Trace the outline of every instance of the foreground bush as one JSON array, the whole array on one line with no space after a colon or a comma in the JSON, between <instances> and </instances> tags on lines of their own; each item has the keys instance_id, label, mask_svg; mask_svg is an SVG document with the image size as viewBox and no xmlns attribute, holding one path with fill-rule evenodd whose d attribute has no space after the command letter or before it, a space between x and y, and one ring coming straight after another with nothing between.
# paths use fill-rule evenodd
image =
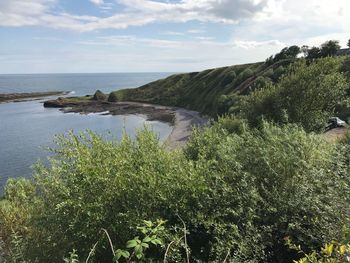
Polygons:
<instances>
[{"instance_id":1,"label":"foreground bush","mask_svg":"<svg viewBox=\"0 0 350 263\"><path fill-rule=\"evenodd\" d=\"M217 125L194 137L186 150L188 156L200 163L212 163L210 170L220 175L220 181L236 179L235 170L241 176L245 176L245 180L240 184L236 183L226 189L233 190L236 186L241 192L233 198L242 200L241 206L235 206L234 213L239 215L235 221L233 216L229 217L242 231L242 225L252 227L250 236L245 235L242 242L232 250L236 252L244 247L243 242L247 242L243 256L240 260L244 261L249 254L253 258L271 262L287 262L296 255L290 254L285 246L284 237L290 237L303 247L307 251L333 239L337 239L341 234L342 226L348 224L349 216L349 190L348 161L344 159L341 150L348 152L349 148L335 147L325 142L316 135L309 135L296 126L290 125L280 128L265 123L261 130L253 130L240 135L234 134L228 135L226 131ZM244 220L244 224L237 224L242 215L247 215L248 211L252 213L251 221ZM232 242L237 242L237 238L233 237L232 232L227 231L225 240L232 238ZM217 214L224 215L223 206L219 206ZM212 188L213 192L220 189ZM240 214L243 208L247 210ZM247 192L248 185L251 191ZM216 192L213 196L220 195ZM217 137L221 132L221 138ZM217 132L212 131L217 128Z\"/></svg>"},{"instance_id":2,"label":"foreground bush","mask_svg":"<svg viewBox=\"0 0 350 263\"><path fill-rule=\"evenodd\" d=\"M163 149L152 132L147 131L140 132L134 142L126 136L119 142L107 142L92 133L78 136L59 137L58 146L48 168L38 164L33 181L23 180L9 182L4 200L0 203L0 236L5 257L9 258L14 254L33 262L59 262L74 249L80 259L86 259L93 245L98 241L93 259L97 262L112 262L113 255L106 238L101 239L101 228L107 230L116 249L125 247L126 242L138 235L137 227L143 218L152 221L165 219L164 246L148 250L145 256L149 261L162 262L168 244L182 236L185 223L187 246L180 244L169 252L169 262L183 261L188 253L191 261L214 262L248 262L289 262L299 256L285 245L285 238L290 237L307 252L333 240L339 240L343 226L349 224L349 194L348 160L342 154L348 147L346 142L337 148L315 135L306 134L302 129L291 125L281 128L265 123L260 130L249 130L243 122L226 118L202 132L196 130L185 151L168 152Z\"/></svg>"}]
</instances>

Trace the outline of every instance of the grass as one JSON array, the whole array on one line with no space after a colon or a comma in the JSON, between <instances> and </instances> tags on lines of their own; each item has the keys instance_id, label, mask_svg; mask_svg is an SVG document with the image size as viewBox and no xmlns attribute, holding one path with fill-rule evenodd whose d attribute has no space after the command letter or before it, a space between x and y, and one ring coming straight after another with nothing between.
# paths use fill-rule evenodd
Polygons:
<instances>
[{"instance_id":1,"label":"grass","mask_svg":"<svg viewBox=\"0 0 350 263\"><path fill-rule=\"evenodd\" d=\"M91 101L93 97L90 95L85 95L87 96L75 97L60 97L59 100L64 101L66 103L76 103L87 102Z\"/></svg>"},{"instance_id":2,"label":"grass","mask_svg":"<svg viewBox=\"0 0 350 263\"><path fill-rule=\"evenodd\" d=\"M261 62L255 63L210 69L204 71L172 75L166 78L149 83L136 89L126 89L112 92L109 97L109 101L119 101L123 100L144 102L172 106L176 106L191 109L212 115L216 115L220 106L219 103L220 96L224 95L243 94L247 92L256 79L260 76L268 80L273 81L269 76L266 76L266 69L270 69L273 73L279 69L279 65L275 67Z\"/></svg>"}]
</instances>

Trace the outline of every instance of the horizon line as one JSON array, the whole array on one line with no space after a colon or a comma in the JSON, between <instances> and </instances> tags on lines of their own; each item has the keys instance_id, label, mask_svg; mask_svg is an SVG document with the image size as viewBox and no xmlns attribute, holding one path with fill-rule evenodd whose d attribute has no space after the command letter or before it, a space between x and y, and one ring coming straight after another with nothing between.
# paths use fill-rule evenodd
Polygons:
<instances>
[{"instance_id":1,"label":"horizon line","mask_svg":"<svg viewBox=\"0 0 350 263\"><path fill-rule=\"evenodd\" d=\"M181 72L173 71L131 71L125 72L122 71L118 72L47 72L25 73L0 73L0 75L47 75L74 74L140 74L159 73L179 73Z\"/></svg>"}]
</instances>

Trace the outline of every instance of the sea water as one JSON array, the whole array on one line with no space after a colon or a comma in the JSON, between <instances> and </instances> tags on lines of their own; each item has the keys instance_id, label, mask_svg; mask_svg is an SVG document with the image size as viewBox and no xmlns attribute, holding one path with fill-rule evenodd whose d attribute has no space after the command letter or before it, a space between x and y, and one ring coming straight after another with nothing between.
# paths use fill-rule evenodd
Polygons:
<instances>
[{"instance_id":1,"label":"sea water","mask_svg":"<svg viewBox=\"0 0 350 263\"><path fill-rule=\"evenodd\" d=\"M45 161L50 153L47 148L52 147L55 134L67 134L71 129L75 133L91 130L103 136L107 139L119 139L124 129L131 137L135 135L136 130L140 129L146 124L157 133L160 139L164 140L171 132L171 127L166 123L155 121L146 121L145 116L137 115L114 116L101 114L64 113L55 108L44 108L42 103L45 99L31 101L6 103L0 104L0 195L7 178L28 177L32 174L32 165L40 159ZM92 94L98 89L106 93L123 88L131 88L139 86L160 78L166 77L170 73L111 73L109 74L46 74L24 75L0 75L0 93L33 92L58 91L68 91L77 96L81 95Z\"/></svg>"}]
</instances>

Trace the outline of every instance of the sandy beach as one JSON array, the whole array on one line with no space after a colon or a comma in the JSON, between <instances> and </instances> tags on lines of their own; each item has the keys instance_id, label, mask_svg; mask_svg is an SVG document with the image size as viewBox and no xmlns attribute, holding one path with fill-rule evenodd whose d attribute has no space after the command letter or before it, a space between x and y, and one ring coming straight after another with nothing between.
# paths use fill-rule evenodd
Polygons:
<instances>
[{"instance_id":1,"label":"sandy beach","mask_svg":"<svg viewBox=\"0 0 350 263\"><path fill-rule=\"evenodd\" d=\"M192 127L203 127L208 123L209 119L206 117L201 115L199 112L187 110L182 108L175 108L175 118L173 130L167 139L164 144L166 148L170 150L183 147L189 139L192 131Z\"/></svg>"}]
</instances>

